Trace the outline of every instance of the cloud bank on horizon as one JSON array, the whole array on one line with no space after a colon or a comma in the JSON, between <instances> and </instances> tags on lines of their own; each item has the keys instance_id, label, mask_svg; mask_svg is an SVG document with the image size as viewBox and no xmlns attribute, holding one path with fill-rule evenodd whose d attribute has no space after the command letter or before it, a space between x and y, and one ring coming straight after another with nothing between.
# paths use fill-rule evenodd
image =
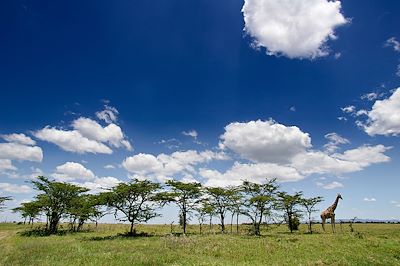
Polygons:
<instances>
[{"instance_id":1,"label":"cloud bank on horizon","mask_svg":"<svg viewBox=\"0 0 400 266\"><path fill-rule=\"evenodd\" d=\"M327 176L340 177L347 174L361 171L372 165L389 162L391 158L385 153L393 147L381 144L371 145L367 143L351 148L343 149L343 146L351 145L351 141L334 132L325 135L326 143L319 148L313 147L311 136L296 126L289 126L270 120L255 120L244 122L232 122L225 126L223 134L219 136L218 144L210 149L195 148L184 150L180 149L169 154L165 153L155 154L141 152L126 156L122 162L112 162L124 170L127 178L149 179L161 182L174 178L188 182L200 182L208 186L221 186L238 185L245 179L254 182L264 182L266 178L276 178L280 182L296 182L311 176ZM103 116L96 116L101 121L105 121L108 125L103 127L99 121L81 117L72 121L70 130L48 127L35 131L30 131L35 140L23 133L13 133L0 135L5 142L0 144L0 171L12 177L18 177L18 168L12 164L14 160L39 162L43 161L43 151L37 141L49 142L58 146L62 151L77 154L89 153L110 155L113 149L124 148L129 154L133 152L127 136L115 123L116 119L103 120ZM368 117L365 126L360 128L370 135L378 134L397 136L400 131L397 117L400 112L400 89L396 89L385 99L374 99L371 110L363 114ZM84 165L76 161L67 161L63 164L54 166L54 171L48 174L57 181L78 184L97 191L110 187L124 180L110 176L98 176ZM31 192L25 185L19 186L3 182L0 190L27 193ZM316 185L325 189L342 188L343 184L337 181L326 183L318 181ZM356 107L341 108L347 114L357 115ZM99 147L105 146L107 153L96 150L86 142L93 142ZM225 169L215 168L214 163L219 161L227 163ZM197 131L191 130L197 134L184 134L197 139L199 135ZM114 170L115 166L105 163L104 168ZM29 179L34 176L22 176ZM41 175L41 170L34 170ZM379 131L371 130L379 127ZM116 114L117 109L112 107ZM64 134L61 138L59 134Z\"/></svg>"}]
</instances>

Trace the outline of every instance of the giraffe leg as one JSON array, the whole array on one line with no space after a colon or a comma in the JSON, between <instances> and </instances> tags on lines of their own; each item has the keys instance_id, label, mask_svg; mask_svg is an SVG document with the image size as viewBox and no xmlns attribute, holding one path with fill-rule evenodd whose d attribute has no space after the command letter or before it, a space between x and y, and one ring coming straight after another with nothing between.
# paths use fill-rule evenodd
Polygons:
<instances>
[{"instance_id":1,"label":"giraffe leg","mask_svg":"<svg viewBox=\"0 0 400 266\"><path fill-rule=\"evenodd\" d=\"M324 232L326 232L325 227L325 221L326 221L325 217L321 216L322 222L322 227Z\"/></svg>"},{"instance_id":2,"label":"giraffe leg","mask_svg":"<svg viewBox=\"0 0 400 266\"><path fill-rule=\"evenodd\" d=\"M331 219L332 226L332 230L334 234L335 232L335 216L333 215Z\"/></svg>"}]
</instances>

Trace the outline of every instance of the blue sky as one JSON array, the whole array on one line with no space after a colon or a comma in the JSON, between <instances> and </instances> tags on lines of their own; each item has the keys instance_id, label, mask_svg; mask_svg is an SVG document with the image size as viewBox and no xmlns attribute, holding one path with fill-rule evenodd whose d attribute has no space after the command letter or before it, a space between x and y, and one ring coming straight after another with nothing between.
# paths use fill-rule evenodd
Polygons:
<instances>
[{"instance_id":1,"label":"blue sky","mask_svg":"<svg viewBox=\"0 0 400 266\"><path fill-rule=\"evenodd\" d=\"M337 217L400 219L399 175L400 91L400 44L399 19L400 3L394 1L260 0L230 1L119 1L115 3L104 1L22 1L3 1L0 5L0 90L0 195L12 195L14 199L9 208L31 199L35 193L26 181L39 174L97 189L134 177L163 181L172 177L185 180L196 180L208 185L230 185L247 178L260 183L264 177L279 177L282 188L290 192L301 190L308 196L325 196L320 208L329 206L338 192L345 198L337 210ZM174 208L169 208L159 222L176 220ZM3 214L7 219L16 219L16 215L8 211Z\"/></svg>"}]
</instances>

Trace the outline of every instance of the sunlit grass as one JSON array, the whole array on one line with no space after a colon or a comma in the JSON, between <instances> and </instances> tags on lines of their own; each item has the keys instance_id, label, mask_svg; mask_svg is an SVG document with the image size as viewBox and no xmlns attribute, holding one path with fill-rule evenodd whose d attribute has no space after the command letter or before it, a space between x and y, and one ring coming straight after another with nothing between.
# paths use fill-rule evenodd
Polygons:
<instances>
[{"instance_id":1,"label":"sunlit grass","mask_svg":"<svg viewBox=\"0 0 400 266\"><path fill-rule=\"evenodd\" d=\"M137 225L137 232L147 232L150 237L124 237L118 234L128 231L128 225L118 224L100 224L97 229L92 225L87 226L85 232L77 233L69 233L59 236L35 237L25 237L16 233L20 231L29 230L29 226L10 224L0 224L0 265L7 265L400 265L400 224L354 224L356 233L351 233L347 224L337 226L337 234L322 233L319 225L315 225L316 234L305 234L306 226L301 226L300 231L290 234L284 225L270 229L263 228L262 237L248 236L248 226L240 226L240 234L232 233L221 235L215 225L211 230L204 224L202 236L199 233L199 226L190 224L188 237L171 234L171 225ZM176 233L182 232L176 225L172 231Z\"/></svg>"}]
</instances>

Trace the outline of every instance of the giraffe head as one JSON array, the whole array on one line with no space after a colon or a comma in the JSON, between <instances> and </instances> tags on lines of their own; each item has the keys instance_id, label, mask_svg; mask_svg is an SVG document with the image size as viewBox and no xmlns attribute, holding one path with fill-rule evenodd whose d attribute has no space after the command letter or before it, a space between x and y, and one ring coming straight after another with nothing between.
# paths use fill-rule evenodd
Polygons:
<instances>
[{"instance_id":1,"label":"giraffe head","mask_svg":"<svg viewBox=\"0 0 400 266\"><path fill-rule=\"evenodd\" d=\"M338 198L343 200L342 196L340 195L342 194L338 194L337 196Z\"/></svg>"}]
</instances>

